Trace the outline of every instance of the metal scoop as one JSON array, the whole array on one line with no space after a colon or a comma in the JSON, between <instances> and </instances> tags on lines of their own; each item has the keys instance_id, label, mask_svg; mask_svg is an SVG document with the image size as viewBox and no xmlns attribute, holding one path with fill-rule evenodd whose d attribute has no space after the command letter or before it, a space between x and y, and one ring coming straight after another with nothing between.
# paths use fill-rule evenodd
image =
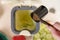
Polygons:
<instances>
[{"instance_id":1,"label":"metal scoop","mask_svg":"<svg viewBox=\"0 0 60 40\"><path fill-rule=\"evenodd\" d=\"M51 24L47 22L42 19L47 13L48 15L48 9L44 6L43 5L38 8L38 9L31 13L31 16L34 21L38 23L39 22L41 22L54 28L55 30L60 32L58 29L57 29Z\"/></svg>"}]
</instances>

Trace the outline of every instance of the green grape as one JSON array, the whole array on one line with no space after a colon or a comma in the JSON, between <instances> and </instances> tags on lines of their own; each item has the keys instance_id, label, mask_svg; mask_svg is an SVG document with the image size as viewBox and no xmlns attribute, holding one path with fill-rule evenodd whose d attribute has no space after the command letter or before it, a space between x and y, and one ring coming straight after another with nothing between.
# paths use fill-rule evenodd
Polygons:
<instances>
[{"instance_id":1,"label":"green grape","mask_svg":"<svg viewBox=\"0 0 60 40\"><path fill-rule=\"evenodd\" d=\"M34 40L55 40L55 37L54 39L51 33L46 27L45 25L41 23L40 25L40 29L39 32L34 35Z\"/></svg>"}]
</instances>

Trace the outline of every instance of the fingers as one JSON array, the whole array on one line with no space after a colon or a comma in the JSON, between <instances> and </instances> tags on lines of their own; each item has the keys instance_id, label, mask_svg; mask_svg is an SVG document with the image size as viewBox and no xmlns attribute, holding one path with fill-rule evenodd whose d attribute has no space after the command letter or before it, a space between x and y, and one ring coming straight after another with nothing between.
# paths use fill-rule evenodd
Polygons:
<instances>
[{"instance_id":1,"label":"fingers","mask_svg":"<svg viewBox=\"0 0 60 40\"><path fill-rule=\"evenodd\" d=\"M60 23L58 22L57 21L54 25L54 27L60 31Z\"/></svg>"},{"instance_id":2,"label":"fingers","mask_svg":"<svg viewBox=\"0 0 60 40\"><path fill-rule=\"evenodd\" d=\"M60 23L58 22L47 21L48 23L54 26L53 28L59 31L60 31Z\"/></svg>"},{"instance_id":3,"label":"fingers","mask_svg":"<svg viewBox=\"0 0 60 40\"><path fill-rule=\"evenodd\" d=\"M49 31L51 31L52 35L56 37L57 36L60 37L60 23L57 22L54 24L54 27L51 27L51 26L47 25L48 30L49 29ZM56 27L54 28L54 27ZM55 28L57 28L55 29ZM59 31L58 30L59 30Z\"/></svg>"}]
</instances>

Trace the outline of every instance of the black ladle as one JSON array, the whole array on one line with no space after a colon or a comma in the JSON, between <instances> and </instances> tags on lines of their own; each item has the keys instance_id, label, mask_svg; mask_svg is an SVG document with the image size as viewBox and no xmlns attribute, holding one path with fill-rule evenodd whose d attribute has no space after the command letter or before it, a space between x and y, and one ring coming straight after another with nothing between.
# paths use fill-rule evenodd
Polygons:
<instances>
[{"instance_id":1,"label":"black ladle","mask_svg":"<svg viewBox=\"0 0 60 40\"><path fill-rule=\"evenodd\" d=\"M57 29L51 24L47 22L42 19L47 13L48 15L48 9L44 6L43 5L41 6L38 8L36 8L38 9L31 13L31 15L32 19L36 22L41 22L49 26L53 27L56 31L60 32L58 29Z\"/></svg>"}]
</instances>

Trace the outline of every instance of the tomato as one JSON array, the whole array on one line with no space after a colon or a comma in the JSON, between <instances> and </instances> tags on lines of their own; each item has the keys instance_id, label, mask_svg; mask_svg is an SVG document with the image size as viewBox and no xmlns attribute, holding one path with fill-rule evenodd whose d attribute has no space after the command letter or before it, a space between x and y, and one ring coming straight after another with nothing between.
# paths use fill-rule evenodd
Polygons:
<instances>
[{"instance_id":1,"label":"tomato","mask_svg":"<svg viewBox=\"0 0 60 40\"><path fill-rule=\"evenodd\" d=\"M25 36L21 35L17 36L15 36L14 35L13 40L26 40Z\"/></svg>"}]
</instances>

